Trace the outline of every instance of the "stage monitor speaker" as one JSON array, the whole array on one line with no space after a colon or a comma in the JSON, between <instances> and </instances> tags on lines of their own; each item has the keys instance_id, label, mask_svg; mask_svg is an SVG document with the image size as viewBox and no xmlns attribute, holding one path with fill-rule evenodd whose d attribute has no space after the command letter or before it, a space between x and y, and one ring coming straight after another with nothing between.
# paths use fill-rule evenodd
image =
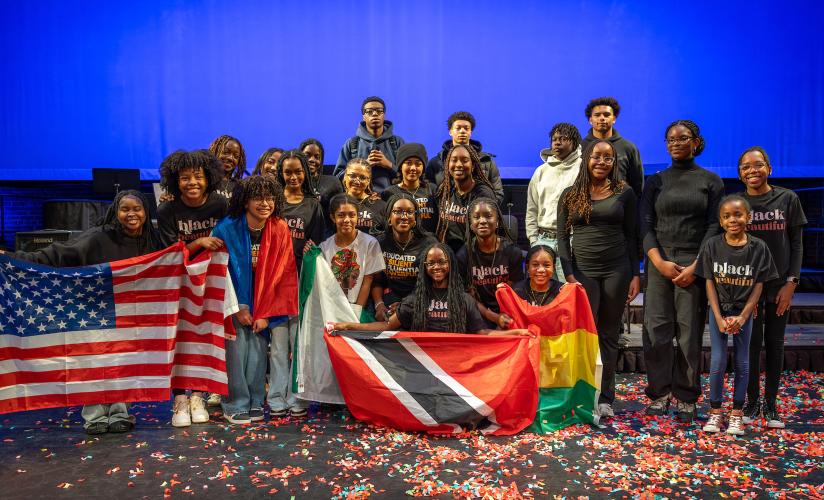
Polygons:
<instances>
[{"instance_id":1,"label":"stage monitor speaker","mask_svg":"<svg viewBox=\"0 0 824 500\"><path fill-rule=\"evenodd\" d=\"M15 236L15 249L18 251L26 251L28 252L35 251L48 246L55 242L59 242L68 241L83 232L81 231L59 230L39 230L41 231L23 232L18 232Z\"/></svg>"},{"instance_id":2,"label":"stage monitor speaker","mask_svg":"<svg viewBox=\"0 0 824 500\"><path fill-rule=\"evenodd\" d=\"M114 197L114 195L120 191L129 189L140 190L140 169L121 169L99 168L92 168L93 183L92 187L95 194L104 195Z\"/></svg>"}]
</instances>

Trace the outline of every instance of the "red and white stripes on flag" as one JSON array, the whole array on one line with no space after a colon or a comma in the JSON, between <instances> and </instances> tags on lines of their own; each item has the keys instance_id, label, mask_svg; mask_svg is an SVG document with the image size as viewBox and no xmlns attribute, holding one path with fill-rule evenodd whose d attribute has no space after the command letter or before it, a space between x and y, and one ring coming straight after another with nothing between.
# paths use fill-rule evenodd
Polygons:
<instances>
[{"instance_id":1,"label":"red and white stripes on flag","mask_svg":"<svg viewBox=\"0 0 824 500\"><path fill-rule=\"evenodd\" d=\"M191 261L182 243L158 252L103 265L58 269L26 263L0 256L0 285L6 290L2 296L6 317L0 324L0 413L82 404L166 400L172 387L226 393L227 385L224 344L224 318L238 310L227 269L228 252L203 252Z\"/></svg>"}]
</instances>

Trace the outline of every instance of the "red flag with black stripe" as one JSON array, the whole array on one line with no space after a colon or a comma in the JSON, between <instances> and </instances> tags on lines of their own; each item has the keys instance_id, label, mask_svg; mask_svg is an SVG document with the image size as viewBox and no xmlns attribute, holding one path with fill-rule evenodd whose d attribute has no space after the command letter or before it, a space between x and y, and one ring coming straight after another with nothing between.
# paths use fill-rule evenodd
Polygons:
<instances>
[{"instance_id":1,"label":"red flag with black stripe","mask_svg":"<svg viewBox=\"0 0 824 500\"><path fill-rule=\"evenodd\" d=\"M513 336L489 336L446 333L335 331L325 335L331 361L348 408L355 417L363 421L400 430L436 433L452 433L474 430L497 435L515 434L529 425L534 418L537 405L540 349L537 338Z\"/></svg>"}]
</instances>

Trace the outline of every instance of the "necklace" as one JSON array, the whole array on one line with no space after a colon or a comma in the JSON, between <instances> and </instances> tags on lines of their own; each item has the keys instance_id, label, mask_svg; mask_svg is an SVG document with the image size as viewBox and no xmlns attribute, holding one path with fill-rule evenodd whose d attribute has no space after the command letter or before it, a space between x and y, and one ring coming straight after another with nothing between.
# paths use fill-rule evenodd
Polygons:
<instances>
[{"instance_id":1,"label":"necklace","mask_svg":"<svg viewBox=\"0 0 824 500\"><path fill-rule=\"evenodd\" d=\"M414 191L412 191L401 184L401 188L409 193L413 198L417 199L417 192L420 190L421 186L420 181Z\"/></svg>"},{"instance_id":2,"label":"necklace","mask_svg":"<svg viewBox=\"0 0 824 500\"><path fill-rule=\"evenodd\" d=\"M407 247L410 245L414 238L413 239L413 235L410 230L410 233L409 238L405 244L401 244L398 240L395 234L394 229L392 232L392 236L396 244L400 249L402 253L405 253Z\"/></svg>"},{"instance_id":3,"label":"necklace","mask_svg":"<svg viewBox=\"0 0 824 500\"><path fill-rule=\"evenodd\" d=\"M548 294L550 290L548 289L539 297L541 297L539 301L536 297L536 292L532 288L530 283L529 286L529 294L531 298L534 305L539 306L543 306ZM539 294L542 292L538 292Z\"/></svg>"}]
</instances>

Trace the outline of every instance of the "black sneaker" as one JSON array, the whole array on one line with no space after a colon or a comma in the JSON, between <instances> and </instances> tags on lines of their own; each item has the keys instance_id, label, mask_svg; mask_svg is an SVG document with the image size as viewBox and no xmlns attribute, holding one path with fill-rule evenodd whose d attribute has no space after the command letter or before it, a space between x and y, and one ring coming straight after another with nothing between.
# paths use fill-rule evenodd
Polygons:
<instances>
[{"instance_id":1,"label":"black sneaker","mask_svg":"<svg viewBox=\"0 0 824 500\"><path fill-rule=\"evenodd\" d=\"M759 398L754 400L747 400L743 408L743 423L749 425L758 419L761 412L761 402Z\"/></svg>"},{"instance_id":2,"label":"black sneaker","mask_svg":"<svg viewBox=\"0 0 824 500\"><path fill-rule=\"evenodd\" d=\"M109 425L105 422L95 422L97 423L92 423L87 427L85 429L86 434L91 435L99 435L107 433L109 430Z\"/></svg>"},{"instance_id":3,"label":"black sneaker","mask_svg":"<svg viewBox=\"0 0 824 500\"><path fill-rule=\"evenodd\" d=\"M685 423L692 423L695 418L695 404L687 403L679 401L677 405L677 418L680 422Z\"/></svg>"},{"instance_id":4,"label":"black sneaker","mask_svg":"<svg viewBox=\"0 0 824 500\"><path fill-rule=\"evenodd\" d=\"M668 395L657 399L653 400L651 404L646 407L645 414L652 416L660 416L665 414L668 412L670 404L670 396Z\"/></svg>"},{"instance_id":5,"label":"black sneaker","mask_svg":"<svg viewBox=\"0 0 824 500\"><path fill-rule=\"evenodd\" d=\"M130 432L134 427L134 423L130 421L126 420L121 420L113 422L109 426L109 432L116 433L123 433Z\"/></svg>"},{"instance_id":6,"label":"black sneaker","mask_svg":"<svg viewBox=\"0 0 824 500\"><path fill-rule=\"evenodd\" d=\"M765 418L767 427L775 429L781 429L785 428L785 425L776 409L775 404L770 404L765 402L763 409L764 418Z\"/></svg>"},{"instance_id":7,"label":"black sneaker","mask_svg":"<svg viewBox=\"0 0 824 500\"><path fill-rule=\"evenodd\" d=\"M262 408L251 408L249 412L250 419L252 422L256 422L264 420L264 412Z\"/></svg>"}]
</instances>

